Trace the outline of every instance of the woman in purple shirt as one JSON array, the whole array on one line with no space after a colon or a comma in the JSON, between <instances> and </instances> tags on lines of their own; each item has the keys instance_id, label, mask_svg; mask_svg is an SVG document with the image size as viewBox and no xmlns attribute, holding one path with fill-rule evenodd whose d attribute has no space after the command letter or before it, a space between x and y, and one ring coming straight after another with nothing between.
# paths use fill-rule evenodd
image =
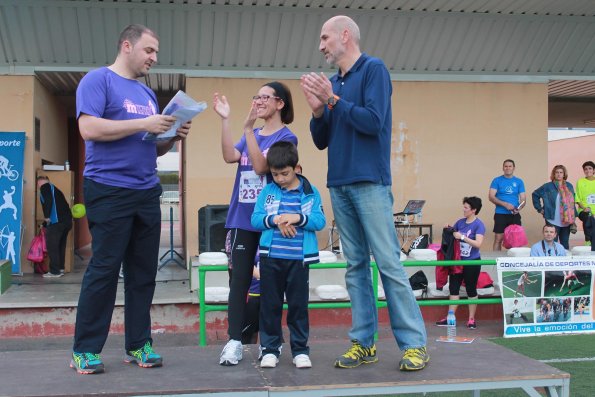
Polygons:
<instances>
[{"instance_id":1,"label":"woman in purple shirt","mask_svg":"<svg viewBox=\"0 0 595 397\"><path fill-rule=\"evenodd\" d=\"M463 212L464 218L458 220L453 227L454 231L453 235L455 239L460 240L460 252L461 260L477 260L481 259L479 249L483 242L485 233L485 225L477 216L482 207L482 202L480 198L476 197L465 197L463 200ZM481 269L481 265L463 266L463 272L449 275L449 286L450 300L459 300L459 294L461 285L464 280L467 293L469 299L478 299L477 283ZM477 306L476 304L469 304L469 318L466 326L471 329L476 329L475 315ZM446 318L436 322L436 325L443 326L447 325ZM448 310L453 310L456 314L457 305L450 305Z\"/></svg>"},{"instance_id":2,"label":"woman in purple shirt","mask_svg":"<svg viewBox=\"0 0 595 397\"><path fill-rule=\"evenodd\" d=\"M225 227L231 230L231 259L233 267L228 304L228 331L229 339L220 356L220 364L226 366L237 365L242 358L242 347L241 338L246 306L246 298L251 281L255 255L257 251L260 235L251 225L251 217L257 197L264 186L272 180L265 157L271 145L278 141L289 141L297 145L297 138L285 125L291 123L294 117L292 97L290 91L284 84L277 82L270 82L261 87L258 92L252 99L250 110L244 123L243 134L239 142L234 145L230 125L230 106L225 96L215 93L213 108L222 120L221 140L223 159L228 163L238 163L235 181ZM255 121L260 118L265 122L262 127L254 128Z\"/></svg>"}]
</instances>

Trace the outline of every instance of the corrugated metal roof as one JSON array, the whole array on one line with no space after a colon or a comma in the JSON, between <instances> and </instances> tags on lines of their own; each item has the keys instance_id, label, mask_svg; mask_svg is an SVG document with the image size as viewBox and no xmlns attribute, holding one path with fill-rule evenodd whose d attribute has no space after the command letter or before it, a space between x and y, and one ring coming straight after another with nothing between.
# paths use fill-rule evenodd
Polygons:
<instances>
[{"instance_id":1,"label":"corrugated metal roof","mask_svg":"<svg viewBox=\"0 0 595 397\"><path fill-rule=\"evenodd\" d=\"M174 92L184 85L184 76L233 76L256 77L272 76L293 77L310 70L330 70L317 48L320 27L327 18L339 14L351 15L357 21L362 32L362 49L383 59L395 79L447 79L528 81L532 79L595 80L595 1L591 0L394 0L109 0L0 0L0 73L36 73L44 84L57 93L66 94L84 71L113 62L116 52L116 44L120 28L130 23L142 23L154 29L160 37L159 63L153 69L148 81L153 89ZM568 96L593 95L582 90L566 91ZM563 83L568 90L574 84Z\"/></svg>"},{"instance_id":2,"label":"corrugated metal roof","mask_svg":"<svg viewBox=\"0 0 595 397\"><path fill-rule=\"evenodd\" d=\"M579 98L590 97L595 98L595 81L559 80L561 81L551 81L548 86L549 96L557 98Z\"/></svg>"},{"instance_id":3,"label":"corrugated metal roof","mask_svg":"<svg viewBox=\"0 0 595 397\"><path fill-rule=\"evenodd\" d=\"M85 0L94 3L149 3L167 5L185 4L192 5L254 6L282 7L295 8L309 8L361 10L439 12L472 13L534 15L595 16L591 0L533 0L529 1L511 0L246 0L143 0Z\"/></svg>"}]
</instances>

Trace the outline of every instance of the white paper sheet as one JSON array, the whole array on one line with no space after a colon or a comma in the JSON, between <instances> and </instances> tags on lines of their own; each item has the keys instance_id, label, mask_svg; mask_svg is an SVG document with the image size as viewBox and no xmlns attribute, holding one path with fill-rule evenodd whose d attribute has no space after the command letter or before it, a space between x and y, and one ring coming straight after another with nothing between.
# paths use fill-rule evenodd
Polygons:
<instances>
[{"instance_id":1,"label":"white paper sheet","mask_svg":"<svg viewBox=\"0 0 595 397\"><path fill-rule=\"evenodd\" d=\"M162 114L176 117L176 121L172 127L164 133L160 134L155 134L147 132L143 138L143 140L151 140L155 141L168 140L176 136L176 131L184 124L202 112L208 107L205 101L197 102L182 91L180 89L163 110Z\"/></svg>"}]
</instances>

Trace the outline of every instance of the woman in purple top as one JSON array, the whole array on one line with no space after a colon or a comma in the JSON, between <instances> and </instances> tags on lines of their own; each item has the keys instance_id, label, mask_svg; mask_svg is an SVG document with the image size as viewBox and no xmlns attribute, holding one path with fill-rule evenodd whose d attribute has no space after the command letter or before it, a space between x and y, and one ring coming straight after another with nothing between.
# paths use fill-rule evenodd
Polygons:
<instances>
[{"instance_id":1,"label":"woman in purple top","mask_svg":"<svg viewBox=\"0 0 595 397\"><path fill-rule=\"evenodd\" d=\"M463 212L464 218L458 220L453 227L455 231L453 234L454 238L460 240L460 252L461 260L477 260L481 259L479 249L483 242L485 233L485 225L477 216L481 209L482 205L481 199L473 196L463 198ZM478 299L477 283L482 266L463 266L463 272L449 275L449 286L450 300L459 300L459 294L461 285L464 280L467 293L469 299ZM477 306L476 304L469 304L469 318L466 326L471 329L476 329L475 315ZM447 325L446 318L435 323L438 325ZM450 305L448 309L456 312L457 305Z\"/></svg>"},{"instance_id":2,"label":"woman in purple top","mask_svg":"<svg viewBox=\"0 0 595 397\"><path fill-rule=\"evenodd\" d=\"M250 110L244 124L243 135L239 142L234 145L230 126L230 106L225 96L215 93L213 108L222 119L222 132L221 139L223 159L228 163L238 163L237 171L225 227L231 230L231 259L233 267L228 304L228 331L229 339L220 356L220 364L227 366L236 365L242 358L242 346L241 339L246 307L246 298L251 281L255 255L257 251L260 235L251 225L251 217L257 197L264 186L272 180L265 156L271 145L278 141L289 141L297 145L297 138L285 125L291 123L294 117L292 97L290 91L283 83L271 82L264 85L252 99ZM264 121L264 126L257 128L253 128L258 117Z\"/></svg>"}]
</instances>

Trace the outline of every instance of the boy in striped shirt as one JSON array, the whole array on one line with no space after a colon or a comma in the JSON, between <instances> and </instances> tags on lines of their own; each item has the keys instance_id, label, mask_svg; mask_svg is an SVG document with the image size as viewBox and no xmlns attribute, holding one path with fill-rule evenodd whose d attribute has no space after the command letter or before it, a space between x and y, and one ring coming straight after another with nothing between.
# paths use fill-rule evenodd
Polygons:
<instances>
[{"instance_id":1,"label":"boy in striped shirt","mask_svg":"<svg viewBox=\"0 0 595 397\"><path fill-rule=\"evenodd\" d=\"M260 338L262 357L260 367L265 368L274 368L278 362L282 341L282 308L285 293L288 307L287 322L290 333L290 345L294 364L299 368L310 368L312 364L309 355L308 339L309 333L308 308L309 294L309 264L319 262L316 231L324 229L325 221L319 192L307 179L296 172L299 159L297 149L293 143L281 141L271 146L267 154L267 160L274 182L266 185L258 197L251 220L252 226L262 231L259 250L260 254L261 297L260 316Z\"/></svg>"}]
</instances>

